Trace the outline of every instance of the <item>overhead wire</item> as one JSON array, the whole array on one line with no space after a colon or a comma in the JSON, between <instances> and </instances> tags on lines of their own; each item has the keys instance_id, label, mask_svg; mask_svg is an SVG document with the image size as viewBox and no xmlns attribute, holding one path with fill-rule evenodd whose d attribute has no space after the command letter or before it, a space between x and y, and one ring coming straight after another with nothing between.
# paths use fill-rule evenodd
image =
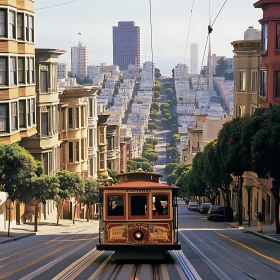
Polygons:
<instances>
[{"instance_id":1,"label":"overhead wire","mask_svg":"<svg viewBox=\"0 0 280 280\"><path fill-rule=\"evenodd\" d=\"M150 29L150 42L151 40L150 44L152 60L152 71L153 87L154 85L154 58L153 41L153 33L152 16L152 2L153 1L149 0L149 13Z\"/></svg>"},{"instance_id":2,"label":"overhead wire","mask_svg":"<svg viewBox=\"0 0 280 280\"><path fill-rule=\"evenodd\" d=\"M73 1L69 1L58 4L53 5L40 8L35 9L35 11L42 10L43 10L56 7L70 4L76 2L81 1L79 0L71 0Z\"/></svg>"}]
</instances>

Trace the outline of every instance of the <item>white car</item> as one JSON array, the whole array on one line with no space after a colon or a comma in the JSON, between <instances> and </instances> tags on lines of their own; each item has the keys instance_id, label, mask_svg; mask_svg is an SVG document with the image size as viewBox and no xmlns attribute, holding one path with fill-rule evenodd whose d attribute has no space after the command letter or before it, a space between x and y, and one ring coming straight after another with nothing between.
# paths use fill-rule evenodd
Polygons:
<instances>
[{"instance_id":1,"label":"white car","mask_svg":"<svg viewBox=\"0 0 280 280\"><path fill-rule=\"evenodd\" d=\"M198 203L196 202L189 202L189 206L188 209L194 211L198 211Z\"/></svg>"}]
</instances>

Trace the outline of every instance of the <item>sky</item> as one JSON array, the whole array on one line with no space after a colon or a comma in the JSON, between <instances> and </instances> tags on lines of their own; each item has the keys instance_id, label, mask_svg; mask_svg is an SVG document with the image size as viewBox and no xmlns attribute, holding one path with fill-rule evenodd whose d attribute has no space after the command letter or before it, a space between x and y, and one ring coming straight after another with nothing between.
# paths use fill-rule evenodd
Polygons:
<instances>
[{"instance_id":1,"label":"sky","mask_svg":"<svg viewBox=\"0 0 280 280\"><path fill-rule=\"evenodd\" d=\"M67 62L70 67L71 57L71 47L77 45L80 37L83 44L89 46L90 52L90 65L97 65L101 63L113 64L112 26L116 26L119 21L135 21L136 25L140 26L141 54L141 63L151 60L149 8L149 0L83 0L48 9L40 9L42 8L67 2L72 0L35 0L35 42L37 48L53 48L65 50L67 54L60 56L60 62ZM189 66L190 43L198 43L199 69L202 62L203 53L207 34L207 27L209 23L209 0L195 0L188 44L187 39L191 9L193 0L152 0L153 45L155 66L160 69L162 74L170 75L172 70L176 64L186 62ZM262 10L253 8L253 4L258 0L228 0L214 24L211 39L212 53L229 57L233 57L231 42L244 39L244 31L251 25L259 29L260 25L258 21L262 16ZM217 15L225 0L210 0L210 14L212 21ZM78 36L79 31L82 35Z\"/></svg>"}]
</instances>

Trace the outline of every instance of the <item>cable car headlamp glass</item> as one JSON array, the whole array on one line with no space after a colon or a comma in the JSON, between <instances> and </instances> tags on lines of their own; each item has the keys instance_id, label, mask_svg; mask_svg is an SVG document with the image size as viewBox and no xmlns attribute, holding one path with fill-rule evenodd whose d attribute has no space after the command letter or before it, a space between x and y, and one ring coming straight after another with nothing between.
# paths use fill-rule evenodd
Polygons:
<instances>
[{"instance_id":1,"label":"cable car headlamp glass","mask_svg":"<svg viewBox=\"0 0 280 280\"><path fill-rule=\"evenodd\" d=\"M144 238L144 235L142 231L136 231L134 234L134 236L135 240L140 241Z\"/></svg>"}]
</instances>

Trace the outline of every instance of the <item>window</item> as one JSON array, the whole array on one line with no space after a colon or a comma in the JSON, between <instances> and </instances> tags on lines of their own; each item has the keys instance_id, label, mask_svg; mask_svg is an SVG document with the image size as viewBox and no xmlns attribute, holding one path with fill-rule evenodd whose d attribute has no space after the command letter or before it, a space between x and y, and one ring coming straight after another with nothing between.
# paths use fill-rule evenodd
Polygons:
<instances>
[{"instance_id":1,"label":"window","mask_svg":"<svg viewBox=\"0 0 280 280\"><path fill-rule=\"evenodd\" d=\"M159 216L168 215L168 206L169 202L168 199L168 195L153 195L153 216Z\"/></svg>"},{"instance_id":2,"label":"window","mask_svg":"<svg viewBox=\"0 0 280 280\"><path fill-rule=\"evenodd\" d=\"M49 173L49 166L48 161L49 163L48 158L48 153L44 153L43 156L43 165L45 170L45 174L48 175Z\"/></svg>"},{"instance_id":3,"label":"window","mask_svg":"<svg viewBox=\"0 0 280 280\"><path fill-rule=\"evenodd\" d=\"M46 112L42 113L41 128L42 137L43 136L48 136L49 132L49 125L48 114L49 113Z\"/></svg>"},{"instance_id":4,"label":"window","mask_svg":"<svg viewBox=\"0 0 280 280\"><path fill-rule=\"evenodd\" d=\"M48 72L46 71L40 71L40 91L43 92L48 92ZM31 59L30 60L31 62ZM32 81L32 78L31 79ZM31 84L31 81L30 82Z\"/></svg>"},{"instance_id":5,"label":"window","mask_svg":"<svg viewBox=\"0 0 280 280\"><path fill-rule=\"evenodd\" d=\"M30 58L30 83L33 84L35 83L34 70L34 58Z\"/></svg>"},{"instance_id":6,"label":"window","mask_svg":"<svg viewBox=\"0 0 280 280\"><path fill-rule=\"evenodd\" d=\"M85 113L85 108L83 105L81 108L81 127L85 127L85 118L84 111Z\"/></svg>"},{"instance_id":7,"label":"window","mask_svg":"<svg viewBox=\"0 0 280 280\"><path fill-rule=\"evenodd\" d=\"M30 100L27 100L27 111L26 109L27 113L27 116L28 126L31 126L31 122L30 109Z\"/></svg>"},{"instance_id":8,"label":"window","mask_svg":"<svg viewBox=\"0 0 280 280\"><path fill-rule=\"evenodd\" d=\"M254 115L255 111L256 111L257 107L253 106L251 108L251 115Z\"/></svg>"},{"instance_id":9,"label":"window","mask_svg":"<svg viewBox=\"0 0 280 280\"><path fill-rule=\"evenodd\" d=\"M268 24L266 23L264 23L262 27L262 49L263 51L267 51L268 41Z\"/></svg>"},{"instance_id":10,"label":"window","mask_svg":"<svg viewBox=\"0 0 280 280\"><path fill-rule=\"evenodd\" d=\"M69 158L69 162L73 162L73 142L69 142L69 153L68 151Z\"/></svg>"},{"instance_id":11,"label":"window","mask_svg":"<svg viewBox=\"0 0 280 280\"><path fill-rule=\"evenodd\" d=\"M33 16L29 16L29 40L30 42L34 42L34 18Z\"/></svg>"},{"instance_id":12,"label":"window","mask_svg":"<svg viewBox=\"0 0 280 280\"><path fill-rule=\"evenodd\" d=\"M238 78L237 83L237 91L245 91L246 83L246 72L244 71L239 71L238 73L237 80Z\"/></svg>"},{"instance_id":13,"label":"window","mask_svg":"<svg viewBox=\"0 0 280 280\"><path fill-rule=\"evenodd\" d=\"M17 102L13 102L12 104L11 102L11 126L12 130L16 130L18 129L17 126Z\"/></svg>"},{"instance_id":14,"label":"window","mask_svg":"<svg viewBox=\"0 0 280 280\"><path fill-rule=\"evenodd\" d=\"M94 163L93 159L90 159L89 162L90 176L93 176L94 174L94 169L93 165Z\"/></svg>"},{"instance_id":15,"label":"window","mask_svg":"<svg viewBox=\"0 0 280 280\"><path fill-rule=\"evenodd\" d=\"M260 71L261 80L260 83L260 96L262 97L266 97L267 95L267 71Z\"/></svg>"},{"instance_id":16,"label":"window","mask_svg":"<svg viewBox=\"0 0 280 280\"><path fill-rule=\"evenodd\" d=\"M16 39L15 24L15 12L13 11L9 11L9 38L12 39Z\"/></svg>"},{"instance_id":17,"label":"window","mask_svg":"<svg viewBox=\"0 0 280 280\"><path fill-rule=\"evenodd\" d=\"M279 50L280 50L280 23L277 23L276 26L276 49Z\"/></svg>"},{"instance_id":18,"label":"window","mask_svg":"<svg viewBox=\"0 0 280 280\"><path fill-rule=\"evenodd\" d=\"M89 129L89 147L93 147L93 129Z\"/></svg>"},{"instance_id":19,"label":"window","mask_svg":"<svg viewBox=\"0 0 280 280\"><path fill-rule=\"evenodd\" d=\"M104 153L100 153L100 169L104 170L105 168L105 154Z\"/></svg>"},{"instance_id":20,"label":"window","mask_svg":"<svg viewBox=\"0 0 280 280\"><path fill-rule=\"evenodd\" d=\"M28 41L29 41L29 24L28 15L25 15L25 40Z\"/></svg>"},{"instance_id":21,"label":"window","mask_svg":"<svg viewBox=\"0 0 280 280\"><path fill-rule=\"evenodd\" d=\"M21 128L25 128L26 126L26 101L24 100L20 100L19 103L19 127Z\"/></svg>"},{"instance_id":22,"label":"window","mask_svg":"<svg viewBox=\"0 0 280 280\"><path fill-rule=\"evenodd\" d=\"M0 132L7 132L8 130L8 104L0 104Z\"/></svg>"},{"instance_id":23,"label":"window","mask_svg":"<svg viewBox=\"0 0 280 280\"><path fill-rule=\"evenodd\" d=\"M0 10L0 37L7 37L6 32L6 10Z\"/></svg>"},{"instance_id":24,"label":"window","mask_svg":"<svg viewBox=\"0 0 280 280\"><path fill-rule=\"evenodd\" d=\"M81 160L85 160L85 139L82 139L81 142Z\"/></svg>"},{"instance_id":25,"label":"window","mask_svg":"<svg viewBox=\"0 0 280 280\"><path fill-rule=\"evenodd\" d=\"M107 211L108 216L124 216L124 197L121 195L111 195L107 197L107 202L108 202L107 206L108 212Z\"/></svg>"},{"instance_id":26,"label":"window","mask_svg":"<svg viewBox=\"0 0 280 280\"><path fill-rule=\"evenodd\" d=\"M0 58L0 85L7 85L7 58Z\"/></svg>"},{"instance_id":27,"label":"window","mask_svg":"<svg viewBox=\"0 0 280 280\"><path fill-rule=\"evenodd\" d=\"M75 145L75 161L78 162L79 162L80 158L79 160L79 142L76 142Z\"/></svg>"},{"instance_id":28,"label":"window","mask_svg":"<svg viewBox=\"0 0 280 280\"><path fill-rule=\"evenodd\" d=\"M75 128L79 128L79 108L75 108Z\"/></svg>"},{"instance_id":29,"label":"window","mask_svg":"<svg viewBox=\"0 0 280 280\"><path fill-rule=\"evenodd\" d=\"M26 80L27 84L30 84L30 66L29 62L30 64L30 59L28 58L26 58L26 65L25 63L26 67Z\"/></svg>"},{"instance_id":30,"label":"window","mask_svg":"<svg viewBox=\"0 0 280 280\"><path fill-rule=\"evenodd\" d=\"M25 84L25 71L24 66L25 58L21 57L19 57L18 60L18 83Z\"/></svg>"},{"instance_id":31,"label":"window","mask_svg":"<svg viewBox=\"0 0 280 280\"><path fill-rule=\"evenodd\" d=\"M68 108L68 124L69 128L73 128L73 109L72 108Z\"/></svg>"},{"instance_id":32,"label":"window","mask_svg":"<svg viewBox=\"0 0 280 280\"><path fill-rule=\"evenodd\" d=\"M16 58L14 57L10 57L10 85L12 86L16 85L17 81L16 83Z\"/></svg>"},{"instance_id":33,"label":"window","mask_svg":"<svg viewBox=\"0 0 280 280\"><path fill-rule=\"evenodd\" d=\"M20 40L24 40L24 14L22 13L17 13L17 39Z\"/></svg>"},{"instance_id":34,"label":"window","mask_svg":"<svg viewBox=\"0 0 280 280\"><path fill-rule=\"evenodd\" d=\"M257 91L258 87L258 72L256 71L252 71L251 74L251 91Z\"/></svg>"},{"instance_id":35,"label":"window","mask_svg":"<svg viewBox=\"0 0 280 280\"><path fill-rule=\"evenodd\" d=\"M36 120L35 107L35 99L31 99L31 124L35 125L36 124Z\"/></svg>"},{"instance_id":36,"label":"window","mask_svg":"<svg viewBox=\"0 0 280 280\"><path fill-rule=\"evenodd\" d=\"M130 200L131 198L131 211L130 215L133 216L143 216L147 214L147 196L145 195L131 195Z\"/></svg>"},{"instance_id":37,"label":"window","mask_svg":"<svg viewBox=\"0 0 280 280\"><path fill-rule=\"evenodd\" d=\"M275 97L278 98L280 97L280 71L276 71L275 74L275 84L276 82L275 89Z\"/></svg>"},{"instance_id":38,"label":"window","mask_svg":"<svg viewBox=\"0 0 280 280\"><path fill-rule=\"evenodd\" d=\"M99 139L99 143L101 144L105 144L105 138L104 140L105 136L105 128L103 127L102 126L99 130L99 135L100 133L99 137L100 135Z\"/></svg>"},{"instance_id":39,"label":"window","mask_svg":"<svg viewBox=\"0 0 280 280\"><path fill-rule=\"evenodd\" d=\"M93 108L93 103L92 99L89 99L89 117L93 117L93 110L92 112Z\"/></svg>"}]
</instances>

